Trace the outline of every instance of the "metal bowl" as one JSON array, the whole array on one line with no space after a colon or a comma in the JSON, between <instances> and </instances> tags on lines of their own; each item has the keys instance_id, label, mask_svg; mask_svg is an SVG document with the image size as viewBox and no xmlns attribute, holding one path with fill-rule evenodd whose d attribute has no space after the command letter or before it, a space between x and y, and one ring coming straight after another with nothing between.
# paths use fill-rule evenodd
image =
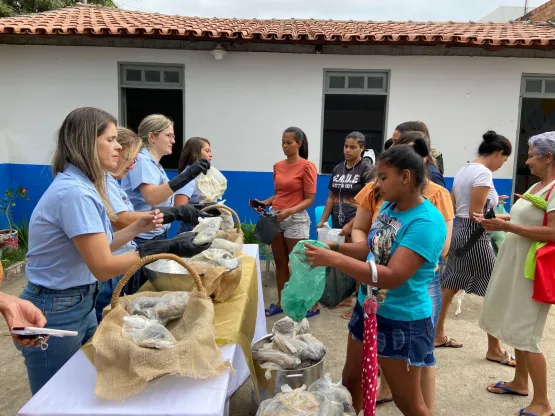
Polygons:
<instances>
[{"instance_id":1,"label":"metal bowl","mask_svg":"<svg viewBox=\"0 0 555 416\"><path fill-rule=\"evenodd\" d=\"M191 292L195 287L195 283L193 277L189 274L187 270L177 263L171 260L159 260L144 266L143 271L153 286L158 291L184 291ZM188 261L188 258L183 258L183 260Z\"/></svg>"}]
</instances>

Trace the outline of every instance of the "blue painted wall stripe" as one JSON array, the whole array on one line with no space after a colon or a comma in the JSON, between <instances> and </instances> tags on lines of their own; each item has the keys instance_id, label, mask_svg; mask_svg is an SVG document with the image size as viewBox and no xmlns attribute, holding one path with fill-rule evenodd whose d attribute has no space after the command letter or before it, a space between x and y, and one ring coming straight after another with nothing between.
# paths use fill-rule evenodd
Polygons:
<instances>
[{"instance_id":1,"label":"blue painted wall stripe","mask_svg":"<svg viewBox=\"0 0 555 416\"><path fill-rule=\"evenodd\" d=\"M18 201L13 215L18 224L25 218L29 219L34 208L40 198L52 181L51 169L49 165L11 164L0 164L0 188L2 192L9 187L21 186L28 189L30 199L26 201ZM224 196L226 203L236 211L241 221L256 223L258 216L248 205L248 199L253 198L264 199L270 197L273 191L273 181L271 172L222 171L228 181L228 189ZM328 194L329 176L319 175L317 183L317 193L314 206L308 210L311 217L313 236L315 223L314 212L314 207L325 204ZM512 188L512 179L494 179L495 187L500 195L510 195ZM454 178L445 178L445 182L450 190ZM176 175L176 171L171 171L167 173L170 178ZM170 235L174 235L177 227L173 225ZM0 226L5 227L5 219L0 219Z\"/></svg>"}]
</instances>

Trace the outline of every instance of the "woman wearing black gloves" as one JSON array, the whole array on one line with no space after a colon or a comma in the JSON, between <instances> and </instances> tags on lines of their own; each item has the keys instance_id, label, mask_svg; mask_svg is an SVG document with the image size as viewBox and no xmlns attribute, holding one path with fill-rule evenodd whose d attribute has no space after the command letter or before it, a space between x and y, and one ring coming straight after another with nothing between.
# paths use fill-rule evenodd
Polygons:
<instances>
[{"instance_id":1,"label":"woman wearing black gloves","mask_svg":"<svg viewBox=\"0 0 555 416\"><path fill-rule=\"evenodd\" d=\"M172 149L175 138L173 122L164 115L156 114L145 117L139 127L138 134L142 141L143 148L139 152L136 163L133 168L122 181L122 187L127 194L136 211L146 212L155 207L167 216L175 215L174 219L181 215L189 215L191 211L174 209L174 193L193 180L201 173L206 173L211 164L206 160L200 160L192 165L188 170L169 180L164 169L159 163L161 158L172 153ZM165 239L167 230L171 221L166 220L164 226L150 232L141 234L134 240L139 245L154 240Z\"/></svg>"},{"instance_id":2,"label":"woman wearing black gloves","mask_svg":"<svg viewBox=\"0 0 555 416\"><path fill-rule=\"evenodd\" d=\"M33 395L94 335L97 325L94 306L98 291L98 283L122 274L139 261L141 256L163 251L182 256L191 256L203 249L195 246L189 236L167 241L153 242L141 250L118 255L111 254L140 233L147 233L160 227L163 217L156 209L124 229L114 233L109 221L115 217L108 201L106 189L106 172L116 171L121 147L117 141L116 119L104 111L94 108L80 108L70 113L63 122L58 135L57 146L52 165L55 178L34 209L29 226L29 246L26 273L28 283L20 297L39 308L47 320L46 328L77 331L79 336L61 338L51 337L48 350L29 348L22 349ZM163 244L156 249L152 244Z\"/></svg>"}]
</instances>

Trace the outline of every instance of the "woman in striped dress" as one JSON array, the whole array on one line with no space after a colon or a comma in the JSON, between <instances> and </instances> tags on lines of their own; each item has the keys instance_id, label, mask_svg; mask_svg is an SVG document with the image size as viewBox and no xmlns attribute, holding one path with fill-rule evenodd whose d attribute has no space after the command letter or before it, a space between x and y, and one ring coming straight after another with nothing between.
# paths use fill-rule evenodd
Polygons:
<instances>
[{"instance_id":1,"label":"woman in striped dress","mask_svg":"<svg viewBox=\"0 0 555 416\"><path fill-rule=\"evenodd\" d=\"M439 319L436 330L435 347L443 347L460 348L464 345L458 341L450 338L445 334L445 321L449 306L455 294L460 290L483 297L485 296L491 274L496 260L489 233L484 233L465 255L457 256L455 252L466 244L473 232L479 229L479 224L472 219L474 213L482 213L485 206L488 202L488 209L497 207L499 198L493 184L492 173L500 168L512 153L512 146L508 139L492 131L488 131L483 137L483 141L478 150L478 158L464 166L455 176L451 195L455 209L455 220L451 245L448 256L447 267L441 279L443 302ZM486 356L488 360L511 366L515 365L514 360L501 346L499 340L492 336L488 335L488 351Z\"/></svg>"}]
</instances>

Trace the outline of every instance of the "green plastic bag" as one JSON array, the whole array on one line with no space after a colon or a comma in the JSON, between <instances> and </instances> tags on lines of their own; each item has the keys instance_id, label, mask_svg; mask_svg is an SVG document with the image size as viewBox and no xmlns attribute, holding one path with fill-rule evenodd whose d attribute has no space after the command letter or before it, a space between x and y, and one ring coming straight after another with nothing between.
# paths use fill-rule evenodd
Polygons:
<instances>
[{"instance_id":1,"label":"green plastic bag","mask_svg":"<svg viewBox=\"0 0 555 416\"><path fill-rule=\"evenodd\" d=\"M544 242L534 241L531 246L527 254L524 267L524 273L526 278L529 279L534 280L535 275L536 263L536 254L537 250L545 246L548 243Z\"/></svg>"},{"instance_id":2,"label":"green plastic bag","mask_svg":"<svg viewBox=\"0 0 555 416\"><path fill-rule=\"evenodd\" d=\"M501 246L501 245L505 239L506 233L502 231L494 231L496 232L491 232L491 239L492 245L494 249L495 254L497 255ZM498 204L494 210L495 214L506 214L507 212L505 209L504 204Z\"/></svg>"},{"instance_id":3,"label":"green plastic bag","mask_svg":"<svg viewBox=\"0 0 555 416\"><path fill-rule=\"evenodd\" d=\"M289 282L286 283L281 295L281 305L285 314L296 322L299 322L306 317L307 312L314 306L322 296L326 283L326 268L321 266L313 268L307 263L305 252L305 242L317 247L329 249L327 245L321 242L313 240L305 240L297 243L289 256L292 272Z\"/></svg>"}]
</instances>

